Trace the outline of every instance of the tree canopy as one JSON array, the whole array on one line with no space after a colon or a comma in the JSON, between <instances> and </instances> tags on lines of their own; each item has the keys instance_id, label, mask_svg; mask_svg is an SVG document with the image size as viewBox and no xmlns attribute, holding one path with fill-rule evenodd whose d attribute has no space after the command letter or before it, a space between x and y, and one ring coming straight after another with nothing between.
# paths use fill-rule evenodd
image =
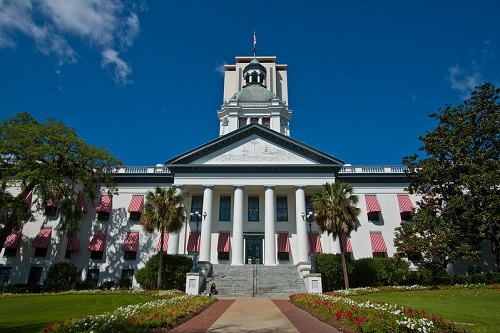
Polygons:
<instances>
[{"instance_id":1,"label":"tree canopy","mask_svg":"<svg viewBox=\"0 0 500 333\"><path fill-rule=\"evenodd\" d=\"M344 256L345 250L342 245L341 237L347 237L351 232L356 230L359 224L358 217L360 213L360 209L356 205L358 202L358 196L354 194L354 188L349 184L341 181L337 181L333 183L327 183L323 185L322 189L314 193L312 197L312 203L314 207L315 220L320 230L332 235L334 242L338 237L340 244L341 256L344 275L344 282L347 290L349 287L347 269Z\"/></svg>"},{"instance_id":2,"label":"tree canopy","mask_svg":"<svg viewBox=\"0 0 500 333\"><path fill-rule=\"evenodd\" d=\"M72 232L78 229L78 224L83 214L78 208L77 198L79 193L85 196L89 202L95 202L101 186L106 186L111 192L116 193L116 187L113 181L114 172L122 163L119 159L115 158L110 151L87 144L83 139L78 137L75 130L52 118L47 119L45 123L40 122L27 113L19 113L12 117L0 122L0 213L1 223L3 227L0 231L0 244L3 244L6 238L13 229L19 228L31 217L31 211L27 209L26 200L27 195L33 190L36 195L44 200L55 199L59 202L60 228L65 231ZM12 188L18 188L19 192L12 192ZM37 206L41 209L45 202Z\"/></svg>"},{"instance_id":3,"label":"tree canopy","mask_svg":"<svg viewBox=\"0 0 500 333\"><path fill-rule=\"evenodd\" d=\"M144 208L144 212L141 218L141 221L144 231L151 233L156 230L160 231L160 253L162 253L164 246L164 239L163 234L166 232L179 232L182 228L186 217L184 209L184 198L182 194L176 193L176 189L173 187L166 189L157 186L154 192L148 191L146 195L146 202ZM161 278L162 280L162 264L163 256L159 256L157 276L157 287L159 290L162 285Z\"/></svg>"},{"instance_id":4,"label":"tree canopy","mask_svg":"<svg viewBox=\"0 0 500 333\"><path fill-rule=\"evenodd\" d=\"M437 127L420 138L424 145L418 149L424 152L423 157L417 154L405 157L402 162L409 168L406 172L410 183L408 191L413 194L419 194L422 198L414 215L414 223L405 223L398 229L395 241L399 251L408 257L417 250L424 254L424 259L439 258L442 265L459 260L477 260L480 254L478 244L485 239L490 239L498 268L500 248L500 165L499 161L500 143L500 105L498 101L500 90L487 83L475 88L469 99L457 106L448 105L430 116L438 121Z\"/></svg>"}]
</instances>

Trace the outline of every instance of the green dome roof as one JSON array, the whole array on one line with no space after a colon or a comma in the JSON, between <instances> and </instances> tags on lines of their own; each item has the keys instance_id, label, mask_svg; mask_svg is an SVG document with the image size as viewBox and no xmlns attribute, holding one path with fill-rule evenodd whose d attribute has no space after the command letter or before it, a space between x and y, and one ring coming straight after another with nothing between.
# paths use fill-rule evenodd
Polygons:
<instances>
[{"instance_id":1,"label":"green dome roof","mask_svg":"<svg viewBox=\"0 0 500 333\"><path fill-rule=\"evenodd\" d=\"M268 101L276 97L274 94L262 86L261 85L253 84L254 85L249 85L245 87L233 96L232 98L241 101Z\"/></svg>"}]
</instances>

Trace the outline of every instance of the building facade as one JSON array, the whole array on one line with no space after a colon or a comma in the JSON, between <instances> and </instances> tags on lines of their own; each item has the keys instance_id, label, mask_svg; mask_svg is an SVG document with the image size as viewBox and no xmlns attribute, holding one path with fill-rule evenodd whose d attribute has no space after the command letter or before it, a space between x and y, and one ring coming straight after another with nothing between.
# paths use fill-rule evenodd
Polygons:
<instances>
[{"instance_id":1,"label":"building facade","mask_svg":"<svg viewBox=\"0 0 500 333\"><path fill-rule=\"evenodd\" d=\"M142 229L140 221L146 193L157 187L174 187L184 194L187 220L181 232L164 235L164 252L190 255L199 251L199 261L230 265L297 265L309 262L309 252L340 253L340 241L352 258L394 256L394 229L409 216L418 198L408 195L404 189L407 185L403 166L350 166L339 159L292 138L290 132L292 113L287 104L288 96L287 65L276 63L276 57L236 57L235 65L225 65L223 104L217 114L220 124L219 137L154 167L124 167L116 172L119 195L109 196L105 189L96 203L87 203L84 197L79 198L80 209L86 212L78 233L69 237L59 230L58 203L45 201L34 196L27 198L34 214L34 222L27 222L22 231L9 236L0 255L0 284L37 283L42 282L50 264L62 261L72 262L82 270L82 279L98 282L131 278L160 248L159 233L147 234ZM310 197L325 183L337 180L350 183L359 197L359 229L348 237L335 240L318 230L311 215Z\"/></svg>"}]
</instances>

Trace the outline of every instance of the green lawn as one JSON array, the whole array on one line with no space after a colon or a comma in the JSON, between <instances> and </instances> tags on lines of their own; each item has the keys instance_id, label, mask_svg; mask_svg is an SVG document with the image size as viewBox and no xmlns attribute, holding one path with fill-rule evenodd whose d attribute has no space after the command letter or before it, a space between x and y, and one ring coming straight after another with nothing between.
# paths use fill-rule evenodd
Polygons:
<instances>
[{"instance_id":1,"label":"green lawn","mask_svg":"<svg viewBox=\"0 0 500 333\"><path fill-rule=\"evenodd\" d=\"M5 333L20 333L39 332L45 327L52 322L62 322L70 318L81 318L87 315L94 314L100 314L107 311L113 310L121 306L147 302L154 299L148 296L119 293L115 294L65 295L45 295L11 298L0 298L0 332Z\"/></svg>"},{"instance_id":2,"label":"green lawn","mask_svg":"<svg viewBox=\"0 0 500 333\"><path fill-rule=\"evenodd\" d=\"M428 313L443 317L447 321L454 321L461 330L465 326L469 332L480 333L495 333L500 331L500 289L452 289L450 290L437 290L421 291L399 292L384 292L358 296L350 296L354 299L361 300L380 301L426 311Z\"/></svg>"}]
</instances>

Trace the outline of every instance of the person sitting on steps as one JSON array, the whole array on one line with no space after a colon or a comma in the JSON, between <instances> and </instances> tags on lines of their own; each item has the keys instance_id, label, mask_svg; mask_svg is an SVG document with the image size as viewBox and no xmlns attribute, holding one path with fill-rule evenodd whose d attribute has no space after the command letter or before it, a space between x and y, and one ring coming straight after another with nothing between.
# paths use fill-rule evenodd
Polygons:
<instances>
[{"instance_id":1,"label":"person sitting on steps","mask_svg":"<svg viewBox=\"0 0 500 333\"><path fill-rule=\"evenodd\" d=\"M217 295L218 293L217 289L216 288L216 284L214 283L213 282L210 288L210 295Z\"/></svg>"}]
</instances>

